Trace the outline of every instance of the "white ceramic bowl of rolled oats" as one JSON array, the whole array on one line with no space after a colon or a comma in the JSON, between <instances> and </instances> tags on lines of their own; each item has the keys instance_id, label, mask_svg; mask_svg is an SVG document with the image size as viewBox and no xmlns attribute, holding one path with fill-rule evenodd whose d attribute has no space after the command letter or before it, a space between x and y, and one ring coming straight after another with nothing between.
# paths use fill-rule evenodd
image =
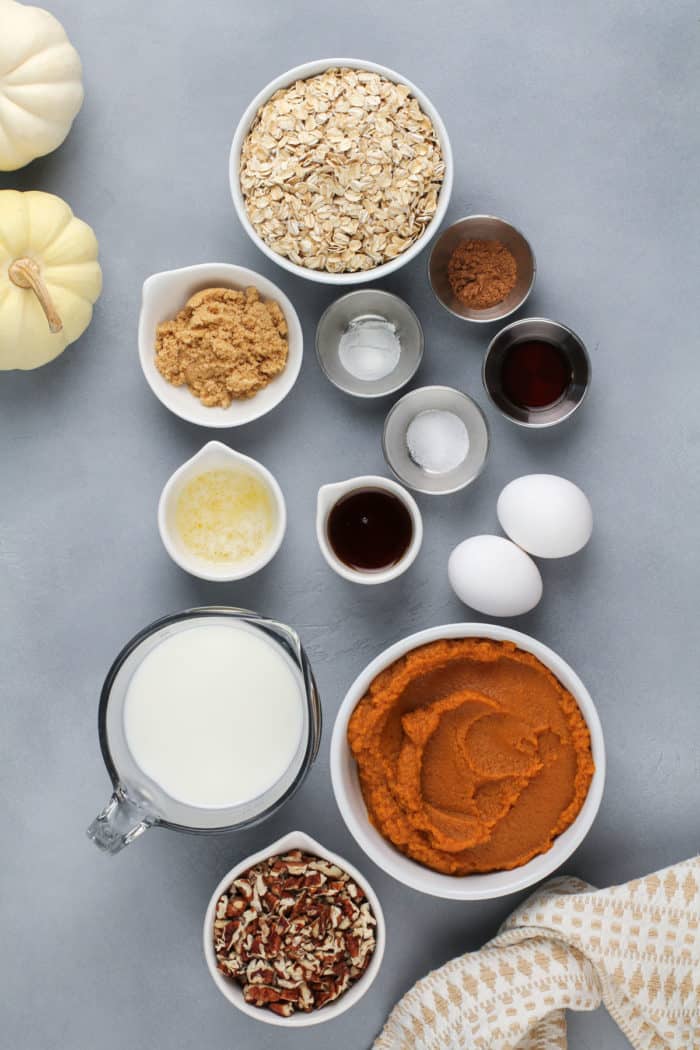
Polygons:
<instances>
[{"instance_id":1,"label":"white ceramic bowl of rolled oats","mask_svg":"<svg viewBox=\"0 0 700 1050\"><path fill-rule=\"evenodd\" d=\"M230 153L229 176L234 205L242 225L255 244L276 263L300 277L328 284L351 285L385 277L413 259L437 232L449 204L453 178L452 148L439 112L421 90L398 73L376 63L350 58L333 58L310 62L293 68L269 83L248 105L236 129Z\"/></svg>"},{"instance_id":2,"label":"white ceramic bowl of rolled oats","mask_svg":"<svg viewBox=\"0 0 700 1050\"><path fill-rule=\"evenodd\" d=\"M381 905L371 886L355 867L301 831L292 831L262 850L240 862L222 878L211 897L204 920L203 943L206 964L217 987L232 1005L256 1020L281 1027L302 1028L334 1019L359 1001L370 988L380 968L385 948L386 930ZM322 1005L295 1008L287 1017L274 1010L284 1008L284 1000L275 1000L274 990L279 995L287 994L290 1004L303 985L307 994L319 994L317 981L326 980L315 973L315 961L304 957L304 946L319 945L319 969L326 975L328 957L337 955L338 944L324 942L324 936L342 937L342 955L350 937L354 938L352 949L362 959L360 975L351 979L346 975L347 987ZM348 903L353 900L360 906L340 926L332 916L333 906L324 906L329 919L320 916L322 936L310 926L305 927L300 897L337 891L342 895L329 898L337 901L336 914L348 916ZM245 975L240 980L228 975L228 959L234 957L243 945L246 949ZM302 862L298 869L275 872L269 862L292 862L296 851ZM290 922L282 917L286 897L292 905L291 893L298 896ZM309 875L327 885L306 889ZM246 987L249 992L261 991L260 1004L254 1005L255 996L243 994ZM239 929L232 935L225 928L232 918ZM291 877L293 882L274 885L271 880ZM271 915L267 913L266 900L276 901ZM280 920L287 928L280 940ZM311 859L313 871L306 870L306 861ZM296 921L299 931L288 927ZM241 902L242 909L237 909L235 898ZM345 963L340 971L348 971Z\"/></svg>"}]
</instances>

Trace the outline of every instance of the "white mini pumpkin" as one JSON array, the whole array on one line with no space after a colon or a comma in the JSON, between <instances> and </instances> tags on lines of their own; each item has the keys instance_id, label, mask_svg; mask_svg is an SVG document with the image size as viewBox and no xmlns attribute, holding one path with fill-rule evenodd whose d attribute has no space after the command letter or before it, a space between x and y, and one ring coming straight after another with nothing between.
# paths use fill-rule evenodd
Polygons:
<instances>
[{"instance_id":1,"label":"white mini pumpkin","mask_svg":"<svg viewBox=\"0 0 700 1050\"><path fill-rule=\"evenodd\" d=\"M79 55L70 42L60 22L46 10L11 0L0 0L0 170L11 171L22 167L34 159L55 150L65 139L83 102L82 70Z\"/></svg>"},{"instance_id":2,"label":"white mini pumpkin","mask_svg":"<svg viewBox=\"0 0 700 1050\"><path fill-rule=\"evenodd\" d=\"M54 195L38 191L0 190L0 370L37 368L55 358L84 332L91 320L93 305L101 293L102 277L98 257L98 242L90 226L75 216L66 202Z\"/></svg>"}]
</instances>

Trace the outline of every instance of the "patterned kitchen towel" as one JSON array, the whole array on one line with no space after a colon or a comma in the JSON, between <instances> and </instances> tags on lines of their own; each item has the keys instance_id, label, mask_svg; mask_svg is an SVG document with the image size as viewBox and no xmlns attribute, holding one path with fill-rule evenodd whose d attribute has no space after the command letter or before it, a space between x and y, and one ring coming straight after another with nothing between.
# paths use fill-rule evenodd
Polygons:
<instances>
[{"instance_id":1,"label":"patterned kitchen towel","mask_svg":"<svg viewBox=\"0 0 700 1050\"><path fill-rule=\"evenodd\" d=\"M700 1050L700 857L623 885L600 891L578 879L558 878L543 886L510 916L499 932L482 950L459 957L421 979L395 1006L373 1050L566 1050L565 1009L593 1010L603 1003L636 1050Z\"/></svg>"}]
</instances>

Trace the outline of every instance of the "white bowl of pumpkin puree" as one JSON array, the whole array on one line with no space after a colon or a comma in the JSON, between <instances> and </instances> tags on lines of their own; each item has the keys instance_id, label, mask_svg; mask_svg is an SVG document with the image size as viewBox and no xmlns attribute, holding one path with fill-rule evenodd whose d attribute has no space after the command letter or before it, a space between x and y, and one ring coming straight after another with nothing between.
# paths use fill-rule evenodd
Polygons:
<instances>
[{"instance_id":1,"label":"white bowl of pumpkin puree","mask_svg":"<svg viewBox=\"0 0 700 1050\"><path fill-rule=\"evenodd\" d=\"M336 800L348 828L368 856L387 873L418 891L449 899L486 899L517 891L545 878L566 861L588 833L599 807L605 778L605 752L601 726L593 701L577 674L556 653L533 638L504 626L466 623L436 627L413 634L384 651L355 679L336 718L331 747L331 772Z\"/></svg>"}]
</instances>

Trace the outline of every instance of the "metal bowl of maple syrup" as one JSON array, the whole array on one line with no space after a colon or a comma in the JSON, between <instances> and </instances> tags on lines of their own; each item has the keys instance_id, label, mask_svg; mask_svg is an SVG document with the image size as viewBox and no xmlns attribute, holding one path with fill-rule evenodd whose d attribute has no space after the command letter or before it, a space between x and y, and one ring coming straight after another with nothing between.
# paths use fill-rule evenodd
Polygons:
<instances>
[{"instance_id":1,"label":"metal bowl of maple syrup","mask_svg":"<svg viewBox=\"0 0 700 1050\"><path fill-rule=\"evenodd\" d=\"M498 332L489 345L483 362L482 377L485 389L492 402L507 419L521 426L532 428L546 428L562 422L573 414L584 400L591 381L591 363L584 343L576 333L561 323L543 318L527 318L513 322Z\"/></svg>"}]
</instances>

